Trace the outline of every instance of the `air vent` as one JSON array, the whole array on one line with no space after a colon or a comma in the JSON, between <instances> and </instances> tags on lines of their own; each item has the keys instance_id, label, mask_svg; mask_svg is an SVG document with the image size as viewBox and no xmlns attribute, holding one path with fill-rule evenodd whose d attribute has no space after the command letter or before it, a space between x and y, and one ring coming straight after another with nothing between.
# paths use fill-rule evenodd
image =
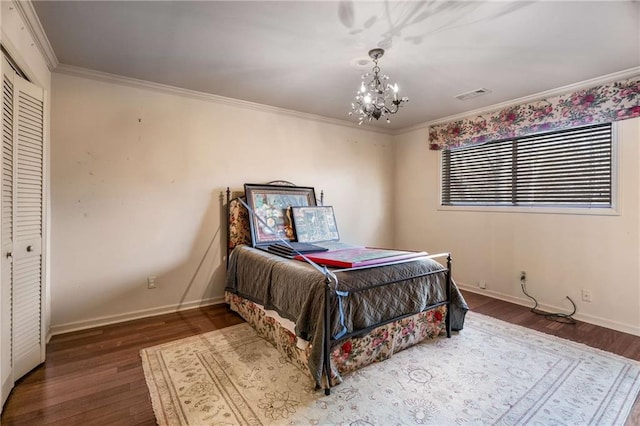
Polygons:
<instances>
[{"instance_id":1,"label":"air vent","mask_svg":"<svg viewBox=\"0 0 640 426\"><path fill-rule=\"evenodd\" d=\"M487 93L490 93L491 91L485 88L480 88L472 91L460 94L454 97L457 99L462 100L467 100L481 96Z\"/></svg>"}]
</instances>

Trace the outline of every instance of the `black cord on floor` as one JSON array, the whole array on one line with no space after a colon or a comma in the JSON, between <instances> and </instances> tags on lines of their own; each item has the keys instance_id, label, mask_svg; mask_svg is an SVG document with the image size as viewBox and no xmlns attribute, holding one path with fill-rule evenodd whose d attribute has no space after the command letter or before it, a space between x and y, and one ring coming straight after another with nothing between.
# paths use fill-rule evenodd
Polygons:
<instances>
[{"instance_id":1,"label":"black cord on floor","mask_svg":"<svg viewBox=\"0 0 640 426\"><path fill-rule=\"evenodd\" d=\"M566 297L571 303L573 307L573 311L569 314L561 313L550 313L537 309L538 305L537 301L534 297L527 293L525 283L525 279L521 277L521 285L523 293L535 303L534 307L530 309L533 314L544 316L546 319L567 324L576 324L576 320L572 316L576 313L577 309L575 304L572 299L567 296Z\"/></svg>"}]
</instances>

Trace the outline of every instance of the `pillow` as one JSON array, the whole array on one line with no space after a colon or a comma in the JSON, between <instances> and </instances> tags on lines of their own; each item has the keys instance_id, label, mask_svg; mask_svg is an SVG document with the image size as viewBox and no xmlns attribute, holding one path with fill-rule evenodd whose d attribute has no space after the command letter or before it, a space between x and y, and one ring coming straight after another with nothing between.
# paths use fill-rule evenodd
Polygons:
<instances>
[{"instance_id":1,"label":"pillow","mask_svg":"<svg viewBox=\"0 0 640 426\"><path fill-rule=\"evenodd\" d=\"M237 197L229 201L229 226L228 245L229 253L238 245L251 245L251 236L249 214L248 210L241 203ZM246 197L242 197L244 201Z\"/></svg>"}]
</instances>

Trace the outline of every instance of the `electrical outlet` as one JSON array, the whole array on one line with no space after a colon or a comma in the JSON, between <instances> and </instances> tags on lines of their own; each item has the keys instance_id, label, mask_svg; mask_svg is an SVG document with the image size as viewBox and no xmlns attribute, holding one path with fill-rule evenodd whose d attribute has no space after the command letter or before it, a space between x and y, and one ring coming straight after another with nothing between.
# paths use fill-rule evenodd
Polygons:
<instances>
[{"instance_id":1,"label":"electrical outlet","mask_svg":"<svg viewBox=\"0 0 640 426\"><path fill-rule=\"evenodd\" d=\"M526 271L522 270L520 273L520 279L521 281L525 281L526 279Z\"/></svg>"},{"instance_id":2,"label":"electrical outlet","mask_svg":"<svg viewBox=\"0 0 640 426\"><path fill-rule=\"evenodd\" d=\"M585 302L589 303L592 302L592 298L590 290L584 289L582 289L582 301Z\"/></svg>"},{"instance_id":3,"label":"electrical outlet","mask_svg":"<svg viewBox=\"0 0 640 426\"><path fill-rule=\"evenodd\" d=\"M156 277L154 276L149 276L147 279L148 290L149 289L155 289L156 287Z\"/></svg>"},{"instance_id":4,"label":"electrical outlet","mask_svg":"<svg viewBox=\"0 0 640 426\"><path fill-rule=\"evenodd\" d=\"M486 289L486 286L487 284L485 280L480 280L478 286L479 284L479 288L484 289Z\"/></svg>"}]
</instances>

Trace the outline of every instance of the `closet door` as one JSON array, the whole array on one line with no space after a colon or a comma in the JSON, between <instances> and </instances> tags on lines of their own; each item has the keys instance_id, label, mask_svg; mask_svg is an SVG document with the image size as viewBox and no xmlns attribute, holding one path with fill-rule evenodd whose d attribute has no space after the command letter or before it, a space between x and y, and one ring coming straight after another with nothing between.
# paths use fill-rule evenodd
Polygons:
<instances>
[{"instance_id":1,"label":"closet door","mask_svg":"<svg viewBox=\"0 0 640 426\"><path fill-rule=\"evenodd\" d=\"M1 393L2 397L0 402L4 403L14 382L12 367L12 273L13 263L12 259L13 245L13 150L13 81L12 76L3 72L2 79L2 146L0 151L1 159L0 206L1 211L0 220L0 262L1 280L0 285L1 291L0 300L2 304L0 308L1 317L0 322L0 362L0 367L2 388ZM3 59L2 71L8 70L8 64Z\"/></svg>"},{"instance_id":2,"label":"closet door","mask_svg":"<svg viewBox=\"0 0 640 426\"><path fill-rule=\"evenodd\" d=\"M11 286L11 360L13 380L16 380L44 361L44 337L42 327L42 271L43 175L43 119L44 115L43 90L16 75L5 67L2 76L11 79L13 84L12 111L12 145L3 140L2 183L2 247L4 251L2 267L2 287Z\"/></svg>"},{"instance_id":3,"label":"closet door","mask_svg":"<svg viewBox=\"0 0 640 426\"><path fill-rule=\"evenodd\" d=\"M13 371L15 381L44 360L44 345L42 327L42 244L43 202L43 119L44 115L43 90L16 75L14 81L14 166L13 221L12 332Z\"/></svg>"}]
</instances>

